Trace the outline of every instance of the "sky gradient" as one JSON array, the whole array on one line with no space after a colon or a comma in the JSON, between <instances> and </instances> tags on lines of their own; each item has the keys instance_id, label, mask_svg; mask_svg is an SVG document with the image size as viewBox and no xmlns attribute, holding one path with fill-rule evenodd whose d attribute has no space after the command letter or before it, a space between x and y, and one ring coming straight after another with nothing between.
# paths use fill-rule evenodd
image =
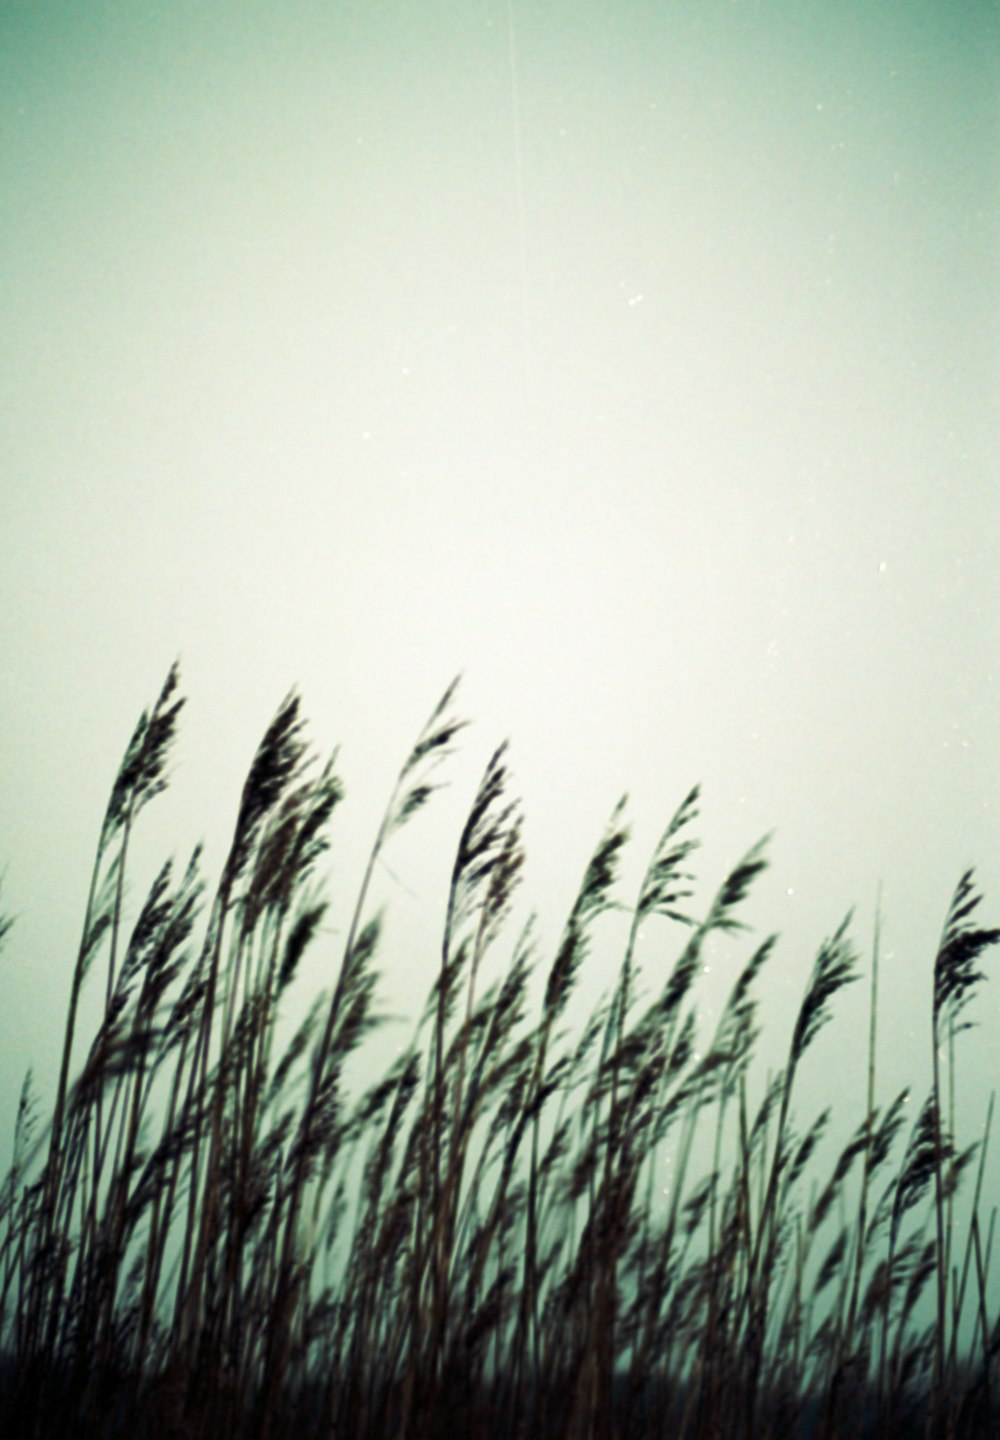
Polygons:
<instances>
[{"instance_id":1,"label":"sky gradient","mask_svg":"<svg viewBox=\"0 0 1000 1440\"><path fill-rule=\"evenodd\" d=\"M997 10L972 3L584 3L460 0L269 3L6 3L0 12L0 685L0 801L5 906L18 917L2 967L4 1131L29 1059L44 1080L54 1065L97 829L126 737L177 655L188 696L171 791L146 818L140 867L206 838L210 863L221 861L251 753L284 692L298 683L321 752L338 744L348 797L334 830L333 895L349 900L398 764L448 680L464 671L460 707L475 719L439 804L393 858L386 960L391 1007L413 1014L430 981L457 829L488 754L505 735L528 822L526 900L550 949L611 806L627 790L636 838L626 875L633 889L659 832L692 783L704 783L700 896L766 831L773 865L748 918L783 935L767 1021L783 1045L815 948L855 903L859 944L869 943L877 884L884 888L884 1089L926 1073L931 962L950 895L966 865L976 864L987 922L1000 918L998 330ZM962 1097L978 1126L1000 1037L1000 982L976 1001L977 1033L962 1039L982 1088ZM855 993L822 1043L820 1081L860 1066L865 997ZM588 980L595 994L611 982L612 953Z\"/></svg>"}]
</instances>

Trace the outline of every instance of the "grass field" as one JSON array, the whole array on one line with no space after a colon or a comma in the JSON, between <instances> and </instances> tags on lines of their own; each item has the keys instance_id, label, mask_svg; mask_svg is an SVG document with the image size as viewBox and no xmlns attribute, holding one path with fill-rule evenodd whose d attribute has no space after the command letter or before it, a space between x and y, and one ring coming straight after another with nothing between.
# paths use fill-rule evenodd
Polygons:
<instances>
[{"instance_id":1,"label":"grass field","mask_svg":"<svg viewBox=\"0 0 1000 1440\"><path fill-rule=\"evenodd\" d=\"M490 760L457 843L443 933L421 1025L381 1082L355 1094L348 1067L375 1028L380 913L370 906L371 876L394 835L432 799L436 774L463 730L449 689L403 763L374 844L330 990L314 999L297 995L297 970L326 916L321 867L342 782L308 747L298 697L285 700L261 743L244 786L231 847L213 890L197 851L183 871L165 863L138 907L126 904L130 843L143 812L163 788L182 702L175 668L128 744L101 828L78 954L68 976L65 1040L51 1112L43 1116L29 1079L19 1101L14 1160L0 1194L0 1430L7 1437L475 1437L589 1437L992 1436L1000 1432L1000 1319L990 1272L996 1211L982 1191L989 1136L956 1137L952 1098L967 1010L1000 929L978 928L972 873L959 877L927 979L932 1086L925 1097L877 1095L878 935L865 965L871 1001L866 1103L829 1163L828 1128L852 1117L796 1114L796 1077L844 988L863 974L847 922L820 943L786 1052L760 1081L757 980L775 950L774 936L750 945L712 1037L696 1031L695 988L710 937L741 934L741 905L767 861L759 845L734 866L703 915L690 911L698 791L688 794L662 834L635 899L613 988L577 1030L568 1023L581 967L599 917L624 903L616 882L629 831L620 805L598 841L554 953L540 955L530 928L511 934L512 901L523 871L522 820L501 746ZM676 957L657 990L638 974L638 939L647 926L676 937ZM95 1033L80 1034L84 986L102 997ZM664 1197L652 1178L668 1153L674 1181ZM287 1012L304 1017L293 1033L278 1022Z\"/></svg>"}]
</instances>

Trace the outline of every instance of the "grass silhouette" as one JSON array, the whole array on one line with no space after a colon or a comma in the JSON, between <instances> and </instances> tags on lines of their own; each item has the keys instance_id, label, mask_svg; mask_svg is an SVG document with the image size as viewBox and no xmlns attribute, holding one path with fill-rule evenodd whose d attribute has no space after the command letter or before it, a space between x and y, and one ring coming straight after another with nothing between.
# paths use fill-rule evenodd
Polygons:
<instances>
[{"instance_id":1,"label":"grass silhouette","mask_svg":"<svg viewBox=\"0 0 1000 1440\"><path fill-rule=\"evenodd\" d=\"M998 1433L997 1368L1000 1322L989 1301L995 1209L984 1223L982 1190L989 1133L959 1149L952 1117L957 1037L1000 929L978 928L972 872L959 878L931 972L933 1084L908 1134L905 1092L884 1105L876 1096L878 933L872 951L867 1106L829 1171L817 1167L830 1109L800 1131L794 1105L798 1069L860 967L846 921L819 948L783 1064L754 1108L748 1077L758 1038L756 983L776 948L773 935L748 954L708 1045L696 1044L694 989L711 935L741 933L740 907L767 862L761 843L728 874L702 919L690 912L697 788L666 826L639 887L614 988L573 1034L566 1017L598 919L613 907L628 828L619 803L593 853L553 956L540 957L530 927L505 943L523 865L522 824L502 745L490 759L457 844L436 971L416 1035L380 1082L353 1096L344 1072L374 1027L379 916L368 903L373 871L393 837L428 803L462 726L449 688L401 767L366 866L334 982L282 1046L278 1018L328 908L316 877L342 790L333 762L320 766L307 743L297 694L283 701L252 762L219 884L209 892L198 849L182 872L166 862L131 920L124 904L130 843L141 814L163 789L181 707L176 666L130 740L102 823L70 994L55 1101L43 1126L29 1075L19 1101L13 1162L0 1196L0 1422L7 1437L413 1437L687 1437L986 1436ZM675 927L678 956L651 999L639 984L638 941L646 926ZM103 1011L91 1036L79 1035L80 996L86 983L103 987ZM673 1178L667 1202L654 1203L654 1163L669 1149ZM954 1197L969 1176L973 1194L959 1212Z\"/></svg>"}]
</instances>

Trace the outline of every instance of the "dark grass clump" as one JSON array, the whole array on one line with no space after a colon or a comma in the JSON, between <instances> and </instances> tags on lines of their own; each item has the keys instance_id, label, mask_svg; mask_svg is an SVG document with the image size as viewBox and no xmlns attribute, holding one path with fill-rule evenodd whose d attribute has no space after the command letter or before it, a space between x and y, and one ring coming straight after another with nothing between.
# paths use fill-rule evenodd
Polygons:
<instances>
[{"instance_id":1,"label":"dark grass clump","mask_svg":"<svg viewBox=\"0 0 1000 1440\"><path fill-rule=\"evenodd\" d=\"M424 808L461 727L450 688L404 762L377 834L329 993L315 999L289 1040L278 1020L328 911L316 878L342 788L333 763L315 763L294 693L281 705L252 763L220 882L208 891L199 850L181 871L166 862L132 916L125 905L129 844L142 812L163 788L182 701L175 668L129 743L103 820L69 996L64 1046L51 1117L43 1123L30 1075L18 1101L13 1162L0 1195L0 1431L9 1438L269 1440L273 1437L569 1437L974 1437L1000 1434L1000 1326L989 1278L996 1209L983 1213L987 1137L961 1148L952 1118L957 1039L999 931L972 923L979 901L970 871L959 880L929 976L933 1086L907 1133L905 1092L883 1105L876 1097L878 934L873 945L867 1105L831 1167L821 1157L834 1105L804 1123L795 1113L796 1076L859 967L847 920L820 946L782 1065L753 1101L758 979L776 949L773 935L748 954L709 1043L698 1038L694 992L709 937L742 932L741 905L767 860L758 844L727 875L703 919L690 909L698 789L687 795L658 843L633 904L620 898L617 872L629 832L620 802L595 849L553 955L539 955L530 927L507 944L513 899L523 871L522 822L502 745L490 759L457 844L439 950L429 964L430 995L413 1039L381 1081L358 1096L347 1084L349 1061L374 1029L380 914L369 906L372 875L392 837ZM610 994L573 1034L566 1019L601 916L614 908L630 917L619 970ZM638 938L649 926L677 955L658 977L638 972ZM104 1008L92 1036L78 1035L79 998L97 964ZM666 1197L653 1182L669 1157L672 1180ZM970 1173L972 1197L955 1204Z\"/></svg>"}]
</instances>

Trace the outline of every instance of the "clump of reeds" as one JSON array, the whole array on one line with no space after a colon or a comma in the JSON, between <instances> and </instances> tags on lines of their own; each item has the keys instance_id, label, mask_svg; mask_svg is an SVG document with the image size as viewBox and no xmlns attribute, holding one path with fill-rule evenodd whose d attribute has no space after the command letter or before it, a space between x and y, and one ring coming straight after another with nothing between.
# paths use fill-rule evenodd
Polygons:
<instances>
[{"instance_id":1,"label":"clump of reeds","mask_svg":"<svg viewBox=\"0 0 1000 1440\"><path fill-rule=\"evenodd\" d=\"M379 1084L356 1096L344 1076L351 1056L372 1031L381 915L369 907L372 875L387 846L433 796L435 773L461 729L450 688L404 762L377 833L329 992L314 1000L288 1042L277 1024L306 950L318 942L327 906L316 875L342 789L333 761L319 766L307 744L297 695L285 699L253 759L221 878L209 893L198 849L180 871L167 861L134 916L125 905L129 845L143 811L162 789L182 702L175 668L129 742L102 825L69 996L64 1045L51 1117L43 1127L30 1075L18 1103L13 1163L0 1196L0 1426L7 1437L334 1437L525 1436L608 1437L995 1435L1000 1324L989 1278L996 1208L983 1215L987 1135L961 1149L954 1131L955 1042L997 931L972 924L979 897L967 872L956 889L929 977L933 1087L905 1136L906 1092L884 1105L876 1097L878 934L873 945L867 1107L831 1167L818 1170L829 1109L802 1126L794 1108L797 1072L859 967L847 920L820 946L782 1065L753 1102L758 978L776 949L773 935L750 952L708 1042L697 1033L695 988L710 937L742 932L741 905L767 860L761 843L735 865L702 918L690 908L698 790L687 795L659 841L633 903L621 898L617 875L628 832L622 801L597 844L553 955L539 955L531 927L505 941L525 858L504 746L491 757L458 841L428 1002L411 1042ZM566 1019L600 917L613 908L630 916L614 988L574 1035ZM679 950L658 974L639 975L638 939L647 929ZM104 990L95 1034L79 1036L80 996L88 979ZM653 1180L668 1156L673 1179L665 1202ZM972 1201L957 1207L958 1186L974 1165Z\"/></svg>"}]
</instances>

